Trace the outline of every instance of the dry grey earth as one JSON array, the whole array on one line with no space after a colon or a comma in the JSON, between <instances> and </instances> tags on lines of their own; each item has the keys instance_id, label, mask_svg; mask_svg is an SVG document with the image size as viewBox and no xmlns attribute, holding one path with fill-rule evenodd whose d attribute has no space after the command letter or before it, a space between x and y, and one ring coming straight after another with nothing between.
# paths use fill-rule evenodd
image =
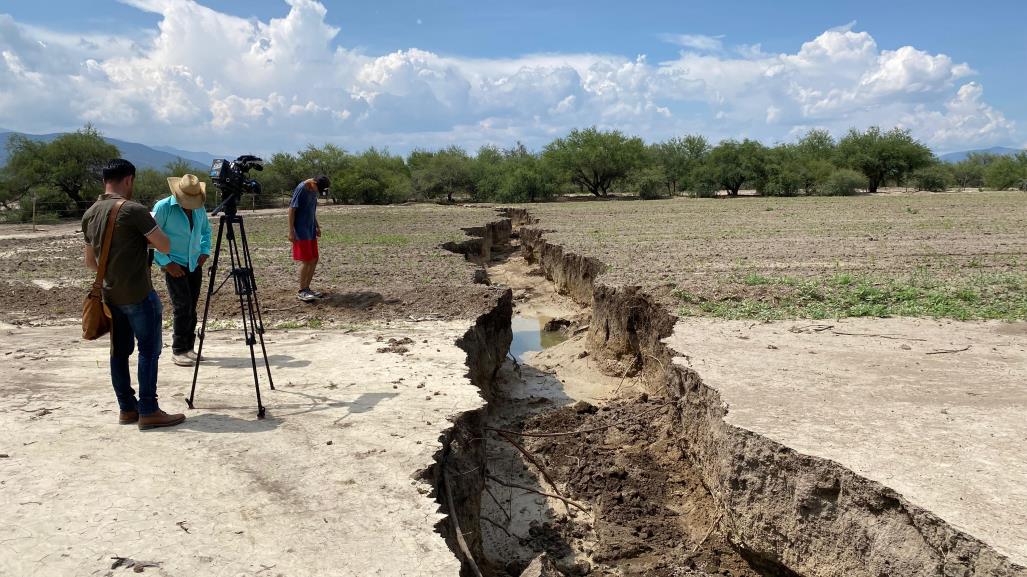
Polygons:
<instances>
[{"instance_id":1,"label":"dry grey earth","mask_svg":"<svg viewBox=\"0 0 1027 577\"><path fill-rule=\"evenodd\" d=\"M181 427L141 432L133 426L119 426L107 373L105 342L83 344L75 327L3 328L0 363L4 384L0 391L0 576L132 575L132 568L111 569L117 556L155 565L144 572L167 576L434 575L456 576L460 564L433 526L442 518L426 484L413 477L432 463L441 432L451 426L447 418L482 406L483 400L466 378L465 353L454 345L467 323L426 322L350 332L278 331L270 334L269 348L278 391L262 390L269 417L257 421L248 356L235 331L217 332L208 342L209 363L202 367L196 406ZM182 411L192 372L163 362L159 392L164 409ZM379 353L379 338L412 338L409 354Z\"/></svg>"},{"instance_id":2,"label":"dry grey earth","mask_svg":"<svg viewBox=\"0 0 1027 577\"><path fill-rule=\"evenodd\" d=\"M727 422L770 438L800 452L833 460L857 473L895 489L906 498L992 546L1018 564L1027 565L1027 371L1027 323L933 321L917 319L850 319L838 321L790 321L767 323L681 319L666 343L687 355L675 361L698 371L706 384L717 390L729 408Z\"/></svg>"}]
</instances>

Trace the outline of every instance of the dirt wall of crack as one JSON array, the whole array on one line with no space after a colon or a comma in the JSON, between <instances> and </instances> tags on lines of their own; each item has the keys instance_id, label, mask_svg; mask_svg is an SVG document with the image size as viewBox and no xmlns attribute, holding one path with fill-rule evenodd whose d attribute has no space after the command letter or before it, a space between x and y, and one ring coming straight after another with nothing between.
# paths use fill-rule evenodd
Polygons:
<instances>
[{"instance_id":1,"label":"dirt wall of crack","mask_svg":"<svg viewBox=\"0 0 1027 577\"><path fill-rule=\"evenodd\" d=\"M672 362L678 354L662 341L672 333L676 318L639 287L605 285L597 280L605 268L598 259L576 254L546 240L541 224L522 208L504 210L521 242L523 257L536 264L560 292L591 308L589 352L609 374L642 375L650 391L678 402L677 418L688 464L698 470L706 488L719 504L731 543L753 564L768 574L820 577L941 576L1027 576L1027 572L974 537L959 530L928 511L914 505L889 488L865 478L832 461L799 453L760 435L726 423L727 409L718 392L705 384L697 372Z\"/></svg>"},{"instance_id":2,"label":"dirt wall of crack","mask_svg":"<svg viewBox=\"0 0 1027 577\"><path fill-rule=\"evenodd\" d=\"M435 457L436 462L423 476L435 487L435 496L447 517L437 528L455 555L462 561L461 577L474 577L472 562L487 574L491 573L483 560L480 521L481 498L485 485L485 447L483 443L485 408L465 413L454 420L454 426L441 437L443 448ZM488 403L495 398L495 377L506 357L512 340L511 322L513 307L512 293L509 289L495 288L492 305L487 312L479 316L456 343L466 353L467 377ZM491 259L494 248L508 245L512 228L510 219L501 219L480 227L464 229L469 238L461 242L446 243L443 248L462 255L470 262L482 265ZM488 283L484 268L475 270L473 282ZM457 539L457 525L470 554L470 560ZM449 515L451 504L456 513L456 524Z\"/></svg>"}]
</instances>

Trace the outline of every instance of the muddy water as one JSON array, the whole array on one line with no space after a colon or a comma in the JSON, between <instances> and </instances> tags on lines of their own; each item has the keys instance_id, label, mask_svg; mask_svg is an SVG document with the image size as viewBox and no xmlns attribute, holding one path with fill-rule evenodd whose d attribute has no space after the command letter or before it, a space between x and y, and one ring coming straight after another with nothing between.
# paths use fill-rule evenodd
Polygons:
<instances>
[{"instance_id":1,"label":"muddy water","mask_svg":"<svg viewBox=\"0 0 1027 577\"><path fill-rule=\"evenodd\" d=\"M528 353L537 353L563 342L567 339L565 333L558 331L545 331L544 327L553 317L541 316L515 315L512 320L513 339L510 349L510 354L520 363L526 362Z\"/></svg>"}]
</instances>

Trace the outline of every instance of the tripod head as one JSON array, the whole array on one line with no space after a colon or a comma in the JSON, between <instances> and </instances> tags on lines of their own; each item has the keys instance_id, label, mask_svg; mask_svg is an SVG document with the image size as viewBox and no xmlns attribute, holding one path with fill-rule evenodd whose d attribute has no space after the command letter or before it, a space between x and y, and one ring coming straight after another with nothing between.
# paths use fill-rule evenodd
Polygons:
<instances>
[{"instance_id":1,"label":"tripod head","mask_svg":"<svg viewBox=\"0 0 1027 577\"><path fill-rule=\"evenodd\" d=\"M264 162L261 158L251 155L243 155L231 162L225 159L215 159L212 163L209 175L212 181L222 194L222 201L211 213L212 217L222 212L229 217L234 217L237 213L239 200L244 193L261 194L261 184L255 180L246 178L249 170L253 169L263 171Z\"/></svg>"}]
</instances>

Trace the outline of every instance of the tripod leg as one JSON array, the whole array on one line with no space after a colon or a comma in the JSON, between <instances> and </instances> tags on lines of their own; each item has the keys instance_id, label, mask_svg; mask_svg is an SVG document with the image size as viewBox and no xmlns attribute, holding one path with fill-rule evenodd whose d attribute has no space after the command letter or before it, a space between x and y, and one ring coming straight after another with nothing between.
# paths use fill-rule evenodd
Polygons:
<instances>
[{"instance_id":1,"label":"tripod leg","mask_svg":"<svg viewBox=\"0 0 1027 577\"><path fill-rule=\"evenodd\" d=\"M256 278L255 273L251 279L253 304L256 311L256 322L257 332L268 377L270 389L275 390L264 339L264 327L262 317L262 313L257 294ZM239 228L245 265L250 271L254 271L243 220L239 220Z\"/></svg>"},{"instance_id":2,"label":"tripod leg","mask_svg":"<svg viewBox=\"0 0 1027 577\"><path fill-rule=\"evenodd\" d=\"M246 342L249 347L258 409L258 418L263 418L265 414L265 409L262 404L259 385L259 380L255 355L255 347L256 341L253 323L252 302L249 295L251 291L249 287L250 278L239 278L240 273L250 275L250 271L244 273L245 267L232 226L230 221L228 235L229 249L232 265L233 274L237 275L235 280L236 291L238 295L244 335Z\"/></svg>"},{"instance_id":3,"label":"tripod leg","mask_svg":"<svg viewBox=\"0 0 1027 577\"><path fill-rule=\"evenodd\" d=\"M208 285L201 326L199 333L199 340L197 354L197 359L194 365L194 373L192 381L190 393L187 399L187 404L190 409L194 408L193 404L200 362L201 362L206 328L210 305L213 297L216 274L218 266L224 232L225 222L225 218L222 216L219 221L218 235L213 256L209 270Z\"/></svg>"}]
</instances>

